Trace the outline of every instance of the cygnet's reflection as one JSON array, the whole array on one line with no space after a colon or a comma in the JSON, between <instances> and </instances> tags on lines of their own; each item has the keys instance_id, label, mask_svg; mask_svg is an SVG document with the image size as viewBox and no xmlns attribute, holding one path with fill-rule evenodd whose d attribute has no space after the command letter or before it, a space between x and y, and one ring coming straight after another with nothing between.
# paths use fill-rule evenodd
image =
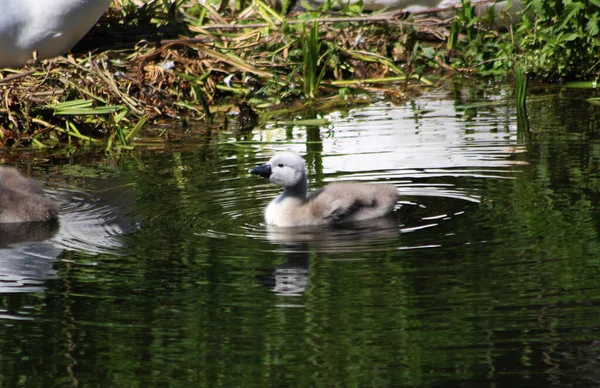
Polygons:
<instances>
[{"instance_id":1,"label":"cygnet's reflection","mask_svg":"<svg viewBox=\"0 0 600 388\"><path fill-rule=\"evenodd\" d=\"M60 204L59 221L45 222L0 223L0 293L31 292L43 292L44 282L55 277L54 263L64 250L74 250L94 255L105 253L119 253L123 243L122 239L125 234L135 229L137 224L129 216L135 200L131 187L121 185L105 189L100 193L92 194L84 191L60 188L48 190L48 195Z\"/></svg>"},{"instance_id":2,"label":"cygnet's reflection","mask_svg":"<svg viewBox=\"0 0 600 388\"><path fill-rule=\"evenodd\" d=\"M54 261L62 250L49 241L57 233L59 226L58 222L36 222L32 223L10 223L0 224L0 293L29 292L39 292L43 290L43 281L55 277L53 266Z\"/></svg>"},{"instance_id":3,"label":"cygnet's reflection","mask_svg":"<svg viewBox=\"0 0 600 388\"><path fill-rule=\"evenodd\" d=\"M346 223L330 226L321 226L290 228L283 228L267 225L267 239L274 243L289 244L308 243L311 247L315 247L322 251L324 250L336 252L343 252L352 248L352 251L363 249L370 249L376 243L381 240L388 241L397 237L399 233L399 223L395 215L391 214L389 216L371 219L350 223Z\"/></svg>"},{"instance_id":4,"label":"cygnet's reflection","mask_svg":"<svg viewBox=\"0 0 600 388\"><path fill-rule=\"evenodd\" d=\"M374 244L379 242L397 238L399 234L399 225L395 215L335 226L327 226L292 228L281 228L273 226L267 226L267 240L277 244L283 244L286 261L270 271L269 275L258 276L258 282L271 289L275 294L283 296L300 296L305 292L309 284L310 255L312 250L337 252L350 254L359 250L367 250L372 249Z\"/></svg>"},{"instance_id":5,"label":"cygnet's reflection","mask_svg":"<svg viewBox=\"0 0 600 388\"><path fill-rule=\"evenodd\" d=\"M0 223L0 249L5 249L13 245L25 242L39 242L51 239L55 235L59 228L59 222L54 220L49 222L36 222L14 223Z\"/></svg>"},{"instance_id":6,"label":"cygnet's reflection","mask_svg":"<svg viewBox=\"0 0 600 388\"><path fill-rule=\"evenodd\" d=\"M296 244L286 245L285 253L286 261L274 269L270 270L268 275L259 275L257 278L258 282L269 288L278 295L287 296L301 296L307 288L309 283L310 247L306 244Z\"/></svg>"}]
</instances>

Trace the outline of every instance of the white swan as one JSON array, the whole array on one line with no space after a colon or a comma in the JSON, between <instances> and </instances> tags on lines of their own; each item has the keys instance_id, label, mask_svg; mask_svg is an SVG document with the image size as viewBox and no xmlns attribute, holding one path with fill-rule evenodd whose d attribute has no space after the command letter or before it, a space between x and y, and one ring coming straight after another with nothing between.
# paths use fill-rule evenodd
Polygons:
<instances>
[{"instance_id":1,"label":"white swan","mask_svg":"<svg viewBox=\"0 0 600 388\"><path fill-rule=\"evenodd\" d=\"M74 45L85 35L108 8L112 0L0 0L0 67L16 67L20 66L33 57L35 51L39 59L50 58L61 54L68 50Z\"/></svg>"}]
</instances>

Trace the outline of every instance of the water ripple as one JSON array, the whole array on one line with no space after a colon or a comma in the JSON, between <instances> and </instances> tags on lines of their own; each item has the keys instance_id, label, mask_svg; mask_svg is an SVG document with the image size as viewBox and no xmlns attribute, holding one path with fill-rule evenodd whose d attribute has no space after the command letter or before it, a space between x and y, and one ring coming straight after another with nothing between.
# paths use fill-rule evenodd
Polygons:
<instances>
[{"instance_id":1,"label":"water ripple","mask_svg":"<svg viewBox=\"0 0 600 388\"><path fill-rule=\"evenodd\" d=\"M514 113L503 101L491 101L479 109L479 115L465 118L462 114L464 107L455 106L453 102L434 97L399 107L383 102L350 110L345 115L335 111L325 118L332 124L322 128L266 126L254 132L251 139L255 160L247 160L247 166L232 165L218 171L219 175L264 163L273 153L290 150L298 152L306 157L310 187L314 189L333 181L350 181L391 183L397 187L402 199L392 220L381 220L361 225L351 225L332 228L298 228L289 231L270 228L263 224L262 211L269 201L280 193L280 188L256 177L252 179L241 179L225 188L215 186L211 192L215 204L197 217L211 219L209 226L195 233L199 236L222 239L242 237L268 241L278 245L310 242L313 248L329 251L384 250L391 241L402 236L441 226L481 203L481 189L486 181L513 179L524 162L519 160L525 149L517 140L515 126L506 124L514 121ZM412 244L400 242L398 249L415 249ZM218 207L223 219L215 219L212 212ZM435 243L422 246L434 247Z\"/></svg>"},{"instance_id":2,"label":"water ripple","mask_svg":"<svg viewBox=\"0 0 600 388\"><path fill-rule=\"evenodd\" d=\"M122 236L132 231L134 225L124 218L123 210L115 204L108 204L103 202L101 197L83 191L67 189L56 189L53 195L61 200L62 205L60 215L60 228L57 234L52 240L57 246L64 249L82 251L90 254L111 253L119 253L122 246Z\"/></svg>"}]
</instances>

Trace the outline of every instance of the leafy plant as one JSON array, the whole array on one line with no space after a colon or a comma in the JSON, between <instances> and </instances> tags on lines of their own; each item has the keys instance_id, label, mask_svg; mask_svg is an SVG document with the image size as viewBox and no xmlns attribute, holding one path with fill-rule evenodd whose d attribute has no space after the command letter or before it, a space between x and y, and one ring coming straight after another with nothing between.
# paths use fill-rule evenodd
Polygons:
<instances>
[{"instance_id":1,"label":"leafy plant","mask_svg":"<svg viewBox=\"0 0 600 388\"><path fill-rule=\"evenodd\" d=\"M600 0L581 1L553 0L548 1L532 0L523 0L525 7L519 23L509 27L509 32L499 32L492 28L499 19L492 7L484 14L477 14L467 1L463 1L462 7L451 25L447 42L447 50L450 55L452 68L463 70L477 70L480 74L507 77L516 66L522 66L525 73L536 76L544 80L563 80L595 77L600 71Z\"/></svg>"},{"instance_id":2,"label":"leafy plant","mask_svg":"<svg viewBox=\"0 0 600 388\"><path fill-rule=\"evenodd\" d=\"M597 75L599 71L600 49L600 0L578 1L562 1L558 0L544 1L528 0L529 11L523 15L523 20L517 31L520 36L523 62L528 70L546 79L551 78L565 79L584 78Z\"/></svg>"},{"instance_id":3,"label":"leafy plant","mask_svg":"<svg viewBox=\"0 0 600 388\"><path fill-rule=\"evenodd\" d=\"M526 104L526 96L528 81L527 75L524 72L521 66L516 66L514 75L515 79L515 91L517 103L517 110L524 113Z\"/></svg>"},{"instance_id":4,"label":"leafy plant","mask_svg":"<svg viewBox=\"0 0 600 388\"><path fill-rule=\"evenodd\" d=\"M320 83L326 68L321 62L321 58L320 54L322 45L319 39L319 25L317 22L313 22L308 34L304 32L301 39L303 58L303 68L304 92L306 95L314 98L318 95Z\"/></svg>"}]
</instances>

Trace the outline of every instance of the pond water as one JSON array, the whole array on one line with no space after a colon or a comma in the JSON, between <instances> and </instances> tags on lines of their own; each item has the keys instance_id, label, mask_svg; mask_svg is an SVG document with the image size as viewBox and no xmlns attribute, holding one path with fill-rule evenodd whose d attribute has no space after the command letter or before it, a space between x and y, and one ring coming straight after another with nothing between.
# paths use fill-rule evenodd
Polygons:
<instances>
[{"instance_id":1,"label":"pond water","mask_svg":"<svg viewBox=\"0 0 600 388\"><path fill-rule=\"evenodd\" d=\"M179 141L106 159L95 156L70 159L52 158L32 171L34 176L48 180L48 193L63 203L61 221L57 226L1 230L0 249L0 386L230 386L547 386L595 385L600 382L600 239L598 235L600 190L600 107L587 100L591 92L549 89L529 97L527 116L518 118L508 89L490 87L432 90L400 107L380 98L370 105L326 113L298 115L297 119L325 118L329 123L313 127L269 120L246 132L232 125L225 131L172 128L173 133L188 131ZM263 225L262 209L281 189L246 171L281 150L294 150L306 156L310 186L316 188L331 181L352 180L395 184L402 196L393 217L345 227L272 230Z\"/></svg>"}]
</instances>

